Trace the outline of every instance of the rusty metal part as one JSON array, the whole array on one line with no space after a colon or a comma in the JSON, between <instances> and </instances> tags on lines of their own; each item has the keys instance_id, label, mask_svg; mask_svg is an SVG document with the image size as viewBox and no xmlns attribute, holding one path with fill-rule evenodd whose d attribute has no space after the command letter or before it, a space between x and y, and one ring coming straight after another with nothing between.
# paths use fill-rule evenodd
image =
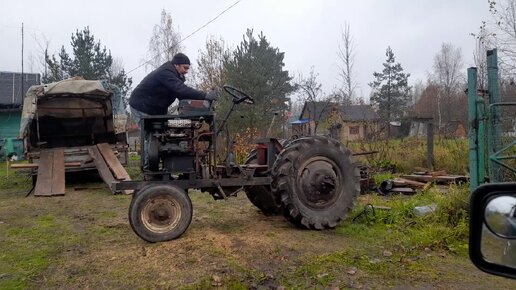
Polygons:
<instances>
[{"instance_id":1,"label":"rusty metal part","mask_svg":"<svg viewBox=\"0 0 516 290\"><path fill-rule=\"evenodd\" d=\"M336 177L341 175L335 172L339 170L338 169L334 162L328 158L321 156L316 156L305 161L299 168L299 179L302 183L300 187L299 198L303 200L304 203L314 208L324 208L334 203L338 196L335 190L341 182Z\"/></svg>"},{"instance_id":2,"label":"rusty metal part","mask_svg":"<svg viewBox=\"0 0 516 290\"><path fill-rule=\"evenodd\" d=\"M141 213L141 220L145 227L156 233L167 233L174 229L179 223L182 212L180 205L171 195L165 195L148 200L142 208Z\"/></svg>"},{"instance_id":3,"label":"rusty metal part","mask_svg":"<svg viewBox=\"0 0 516 290\"><path fill-rule=\"evenodd\" d=\"M221 187L235 187L257 185L269 185L271 181L271 177L255 177L250 179L244 178L231 178L209 179L178 180L158 181L123 181L115 184L115 189L118 190L127 190L125 189L139 190L143 188L148 185L154 185L159 184L176 186L183 189L196 188L194 189L212 188L216 188L217 181Z\"/></svg>"}]
</instances>

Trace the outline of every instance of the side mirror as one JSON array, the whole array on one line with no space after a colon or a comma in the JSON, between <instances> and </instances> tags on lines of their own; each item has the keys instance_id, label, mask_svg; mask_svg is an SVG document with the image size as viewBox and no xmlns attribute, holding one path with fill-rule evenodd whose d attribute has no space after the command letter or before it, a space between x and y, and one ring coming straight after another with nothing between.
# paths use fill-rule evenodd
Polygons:
<instances>
[{"instance_id":1,"label":"side mirror","mask_svg":"<svg viewBox=\"0 0 516 290\"><path fill-rule=\"evenodd\" d=\"M516 183L496 183L494 184L487 184L479 186L471 195L470 200L470 226L469 253L471 261L482 271L496 275L512 278L516 278Z\"/></svg>"}]
</instances>

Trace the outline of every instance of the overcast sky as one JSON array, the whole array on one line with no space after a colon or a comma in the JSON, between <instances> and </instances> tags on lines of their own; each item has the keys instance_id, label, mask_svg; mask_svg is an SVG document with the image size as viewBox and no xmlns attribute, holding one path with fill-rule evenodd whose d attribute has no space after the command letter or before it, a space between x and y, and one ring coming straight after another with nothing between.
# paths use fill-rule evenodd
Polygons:
<instances>
[{"instance_id":1,"label":"overcast sky","mask_svg":"<svg viewBox=\"0 0 516 290\"><path fill-rule=\"evenodd\" d=\"M240 43L247 28L253 28L256 36L262 31L272 45L285 53L285 64L291 75L308 74L312 65L319 76L319 81L327 93L339 85L337 52L342 28L347 21L350 26L356 52L354 73L359 86L358 95L362 94L367 100L370 90L367 84L373 80L373 71L381 71L387 46L391 46L398 61L410 75L409 84L414 84L417 79L425 80L432 67L433 59L443 42L449 42L462 49L465 65L464 70L473 64L474 38L469 34L478 32L482 20L490 20L487 0L392 0L388 1L302 0L242 0L213 22L183 42L184 50L194 64L199 50L203 48L208 36L222 37L232 48ZM56 54L63 44L70 51L69 45L72 33L88 26L96 39L111 50L112 56L122 59L127 72L139 66L146 53L154 25L159 23L162 8L171 13L175 26L185 38L238 0L104 1L95 0L83 1L0 0L0 71L21 71L21 23L25 28L25 72L32 70L40 72L36 62L30 60L30 56L36 57L41 54L35 40L43 41L43 36L50 41L50 51ZM135 85L147 74L143 66L131 73Z\"/></svg>"}]
</instances>

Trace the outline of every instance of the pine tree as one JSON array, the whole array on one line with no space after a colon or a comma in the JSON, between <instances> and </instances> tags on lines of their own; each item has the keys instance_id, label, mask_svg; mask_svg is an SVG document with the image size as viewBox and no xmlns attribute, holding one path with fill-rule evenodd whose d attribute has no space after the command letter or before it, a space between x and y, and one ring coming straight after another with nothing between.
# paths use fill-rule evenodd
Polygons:
<instances>
[{"instance_id":1,"label":"pine tree","mask_svg":"<svg viewBox=\"0 0 516 290\"><path fill-rule=\"evenodd\" d=\"M371 103L377 107L380 117L387 123L394 120L399 120L403 115L410 100L410 88L408 85L408 77L411 75L403 72L403 69L400 63L395 63L395 57L393 52L389 45L386 51L387 58L385 63L383 63L384 68L381 73L377 72L373 73L375 80L368 85L372 88L371 99Z\"/></svg>"},{"instance_id":2,"label":"pine tree","mask_svg":"<svg viewBox=\"0 0 516 290\"><path fill-rule=\"evenodd\" d=\"M240 44L233 53L233 57L226 61L224 65L227 83L241 89L246 92L254 98L256 103L251 106L240 105L230 122L230 127L239 131L249 128L257 129L262 132L266 132L274 115L288 107L288 99L287 95L293 91L293 87L290 83L291 78L288 71L284 70L284 53L280 52L278 48L272 47L262 32L257 39L253 36L253 30L248 29ZM276 121L275 127L279 128L281 122ZM221 111L227 110L227 106L222 105Z\"/></svg>"},{"instance_id":3,"label":"pine tree","mask_svg":"<svg viewBox=\"0 0 516 290\"><path fill-rule=\"evenodd\" d=\"M73 53L73 58L69 55L63 45L57 59L54 54L51 56L45 51L45 60L48 66L46 73L43 73L43 82L46 83L59 81L71 77L80 76L88 80L107 80L111 83L119 87L123 96L127 94L131 87L132 83L132 78L128 77L123 69L113 71L113 59L110 52L105 46L101 47L101 41L97 42L87 26L82 32L78 30L71 36L71 45Z\"/></svg>"}]
</instances>

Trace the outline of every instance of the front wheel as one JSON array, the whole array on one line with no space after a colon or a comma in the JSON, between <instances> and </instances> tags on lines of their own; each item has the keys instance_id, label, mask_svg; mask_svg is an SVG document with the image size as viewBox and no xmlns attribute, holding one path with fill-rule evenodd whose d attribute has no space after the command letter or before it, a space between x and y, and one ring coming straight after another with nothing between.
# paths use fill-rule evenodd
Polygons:
<instances>
[{"instance_id":1,"label":"front wheel","mask_svg":"<svg viewBox=\"0 0 516 290\"><path fill-rule=\"evenodd\" d=\"M134 195L129 208L129 218L130 224L133 230L139 237L148 242L160 242L175 239L182 235L191 223L192 215L192 205L189 197L184 190L175 186L165 185L147 186Z\"/></svg>"}]
</instances>

